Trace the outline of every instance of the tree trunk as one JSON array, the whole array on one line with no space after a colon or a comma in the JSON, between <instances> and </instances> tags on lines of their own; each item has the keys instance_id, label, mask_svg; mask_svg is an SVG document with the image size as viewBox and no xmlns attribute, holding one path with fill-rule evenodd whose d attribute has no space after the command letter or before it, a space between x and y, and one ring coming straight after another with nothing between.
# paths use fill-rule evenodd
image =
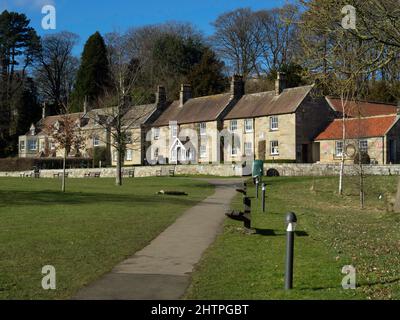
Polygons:
<instances>
[{"instance_id":1,"label":"tree trunk","mask_svg":"<svg viewBox=\"0 0 400 320\"><path fill-rule=\"evenodd\" d=\"M393 211L396 213L400 213L400 176L398 182L398 183L396 196L393 208Z\"/></svg>"},{"instance_id":2,"label":"tree trunk","mask_svg":"<svg viewBox=\"0 0 400 320\"><path fill-rule=\"evenodd\" d=\"M66 161L67 155L67 151L66 149L64 150L63 165L62 182L62 192L65 192L65 183L66 167Z\"/></svg>"},{"instance_id":3,"label":"tree trunk","mask_svg":"<svg viewBox=\"0 0 400 320\"><path fill-rule=\"evenodd\" d=\"M339 185L339 195L343 195L343 185L344 169L344 156L342 156L342 158L340 166L340 170Z\"/></svg>"},{"instance_id":4,"label":"tree trunk","mask_svg":"<svg viewBox=\"0 0 400 320\"><path fill-rule=\"evenodd\" d=\"M122 186L122 163L121 150L118 150L117 153L117 157L116 174L116 186Z\"/></svg>"},{"instance_id":5,"label":"tree trunk","mask_svg":"<svg viewBox=\"0 0 400 320\"><path fill-rule=\"evenodd\" d=\"M359 169L360 171L360 205L361 209L364 209L365 205L365 201L364 186L364 179L363 170L363 166L361 158L361 154L359 157L360 157Z\"/></svg>"}]
</instances>

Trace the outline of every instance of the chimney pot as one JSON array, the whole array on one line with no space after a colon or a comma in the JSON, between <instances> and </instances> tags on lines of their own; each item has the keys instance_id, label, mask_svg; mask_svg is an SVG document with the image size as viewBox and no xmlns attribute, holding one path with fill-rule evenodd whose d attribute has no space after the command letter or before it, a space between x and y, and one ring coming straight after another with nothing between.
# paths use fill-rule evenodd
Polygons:
<instances>
[{"instance_id":1,"label":"chimney pot","mask_svg":"<svg viewBox=\"0 0 400 320\"><path fill-rule=\"evenodd\" d=\"M87 114L88 110L88 100L87 96L85 96L83 109L83 113L86 114Z\"/></svg>"},{"instance_id":2,"label":"chimney pot","mask_svg":"<svg viewBox=\"0 0 400 320\"><path fill-rule=\"evenodd\" d=\"M277 78L275 82L275 95L278 96L279 96L286 87L286 73L281 72L277 72Z\"/></svg>"},{"instance_id":3,"label":"chimney pot","mask_svg":"<svg viewBox=\"0 0 400 320\"><path fill-rule=\"evenodd\" d=\"M192 94L191 85L187 84L183 84L181 85L180 100L180 106L182 107L188 100L192 98Z\"/></svg>"},{"instance_id":4,"label":"chimney pot","mask_svg":"<svg viewBox=\"0 0 400 320\"><path fill-rule=\"evenodd\" d=\"M45 101L42 106L42 119L46 118L47 114L47 109Z\"/></svg>"}]
</instances>

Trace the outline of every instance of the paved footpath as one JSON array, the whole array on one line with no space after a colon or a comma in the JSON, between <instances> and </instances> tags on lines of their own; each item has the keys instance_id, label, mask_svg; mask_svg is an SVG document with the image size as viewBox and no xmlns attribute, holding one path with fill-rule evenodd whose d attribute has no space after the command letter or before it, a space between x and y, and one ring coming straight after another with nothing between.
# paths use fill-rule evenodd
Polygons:
<instances>
[{"instance_id":1,"label":"paved footpath","mask_svg":"<svg viewBox=\"0 0 400 320\"><path fill-rule=\"evenodd\" d=\"M220 229L225 217L225 212L229 209L231 200L235 195L235 188L242 183L244 179L216 179L208 181L216 186L215 193L187 211L147 246L130 258L117 265L112 271L88 286L80 290L74 299L83 300L174 300L182 297L190 283L190 276L194 267L199 261L203 253L214 241Z\"/></svg>"}]
</instances>

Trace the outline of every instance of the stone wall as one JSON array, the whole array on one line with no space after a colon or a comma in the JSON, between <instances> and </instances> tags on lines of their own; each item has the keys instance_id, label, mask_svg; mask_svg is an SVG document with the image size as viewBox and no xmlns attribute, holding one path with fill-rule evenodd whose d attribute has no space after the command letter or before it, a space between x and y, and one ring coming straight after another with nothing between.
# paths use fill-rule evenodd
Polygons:
<instances>
[{"instance_id":1,"label":"stone wall","mask_svg":"<svg viewBox=\"0 0 400 320\"><path fill-rule=\"evenodd\" d=\"M226 177L247 175L251 175L251 167L243 168L240 164L236 165L230 164L223 164L215 165L206 164L204 165L180 165L175 167L174 165L156 166L147 166L124 168L126 172L133 169L135 170L135 177L146 177L157 176L160 171L162 176L169 176L169 170L175 169L175 175L208 175ZM339 174L340 168L340 164L264 164L264 170L266 174L270 169L274 169L278 172L280 176L334 176ZM400 165L365 165L364 170L365 174L370 175L400 175ZM115 168L103 168L101 169L68 169L69 177L74 178L83 178L85 173L94 172L100 172L102 178L111 178L115 177ZM30 174L31 170L24 172L0 172L0 177L19 177L23 174ZM53 178L55 173L61 173L61 170L41 170L41 178ZM345 165L345 175L358 175L358 168L353 165Z\"/></svg>"},{"instance_id":2,"label":"stone wall","mask_svg":"<svg viewBox=\"0 0 400 320\"><path fill-rule=\"evenodd\" d=\"M135 170L135 177L146 177L157 176L161 171L161 175L168 176L170 170L175 169L175 175L204 175L223 176L227 177L232 176L242 176L242 167L239 165L226 164L216 165L180 165L175 167L174 165L156 166L127 167L123 167L126 172L130 170ZM70 178L84 178L85 173L94 172L100 172L102 178L115 178L115 168L104 168L100 169L67 169ZM25 174L29 174L33 171L29 171L23 172L19 171L17 172L0 172L0 177L20 177ZM63 170L40 170L40 178L54 178L54 173L61 173Z\"/></svg>"},{"instance_id":3,"label":"stone wall","mask_svg":"<svg viewBox=\"0 0 400 320\"><path fill-rule=\"evenodd\" d=\"M278 171L280 176L334 176L339 175L340 169L340 164L264 164L264 170L266 174L270 169L274 169ZM400 165L364 165L363 167L365 175L400 175ZM345 165L345 175L358 175L359 173L358 167L353 165Z\"/></svg>"}]
</instances>

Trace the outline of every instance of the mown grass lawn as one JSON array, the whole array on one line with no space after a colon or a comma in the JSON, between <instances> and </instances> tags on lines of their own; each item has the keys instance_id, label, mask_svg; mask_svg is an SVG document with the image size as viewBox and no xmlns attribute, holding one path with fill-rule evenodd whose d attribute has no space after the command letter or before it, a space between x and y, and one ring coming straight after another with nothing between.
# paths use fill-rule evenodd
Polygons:
<instances>
[{"instance_id":1,"label":"mown grass lawn","mask_svg":"<svg viewBox=\"0 0 400 320\"><path fill-rule=\"evenodd\" d=\"M67 193L63 194L59 191L61 183L56 179L24 179L0 178L0 299L58 299L69 298L80 288L112 269L114 265L144 247L187 209L213 193L214 188L206 182L175 178L144 178L126 179L123 187L114 187L114 179L67 179ZM53 291L44 291L41 286L42 277L41 270L44 265L53 265L56 269L57 289ZM161 190L181 190L190 193L188 197L154 195Z\"/></svg>"},{"instance_id":2,"label":"mown grass lawn","mask_svg":"<svg viewBox=\"0 0 400 320\"><path fill-rule=\"evenodd\" d=\"M315 191L311 191L313 178L301 178L266 178L267 186L267 214L261 213L261 203L254 198L254 187L250 188L249 194L252 198L253 211L253 224L258 234L249 235L244 233L239 222L226 220L223 232L212 247L208 250L193 276L193 282L186 295L186 299L400 299L400 214L387 213L385 199L379 200L381 194L387 197L394 193L397 185L397 177L366 177L366 209L359 210L358 179L347 177L345 181L345 197L340 197L337 192L338 178L320 178L315 180ZM289 211L295 211L299 220L295 242L295 258L294 291L284 292L284 270L286 234L285 229L285 214ZM343 277L341 270L344 265L353 265L357 271L357 290L343 290L341 284ZM238 195L233 204L233 208L242 209L242 198Z\"/></svg>"}]
</instances>

